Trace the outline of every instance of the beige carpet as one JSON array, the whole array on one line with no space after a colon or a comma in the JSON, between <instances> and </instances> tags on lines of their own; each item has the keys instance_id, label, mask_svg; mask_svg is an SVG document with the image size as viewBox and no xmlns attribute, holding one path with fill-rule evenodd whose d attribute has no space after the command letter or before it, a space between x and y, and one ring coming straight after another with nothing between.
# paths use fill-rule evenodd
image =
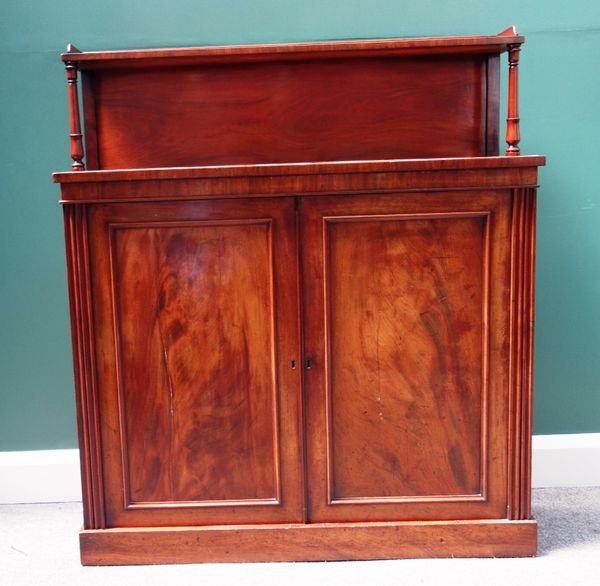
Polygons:
<instances>
[{"instance_id":1,"label":"beige carpet","mask_svg":"<svg viewBox=\"0 0 600 586\"><path fill-rule=\"evenodd\" d=\"M534 513L539 522L539 557L533 559L413 560L362 562L251 564L217 564L164 566L83 568L79 565L77 532L81 522L81 504L0 505L0 586L107 585L139 585L250 586L254 585L315 586L341 585L345 586L398 585L559 586L600 585L600 488L540 489L534 491Z\"/></svg>"}]
</instances>

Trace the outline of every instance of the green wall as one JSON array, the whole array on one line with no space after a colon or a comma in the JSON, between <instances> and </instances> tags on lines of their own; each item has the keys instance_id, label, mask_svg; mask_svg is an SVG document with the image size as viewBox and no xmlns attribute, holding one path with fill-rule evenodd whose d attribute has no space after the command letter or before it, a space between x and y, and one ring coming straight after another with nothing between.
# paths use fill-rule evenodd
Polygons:
<instances>
[{"instance_id":1,"label":"green wall","mask_svg":"<svg viewBox=\"0 0 600 586\"><path fill-rule=\"evenodd\" d=\"M76 439L62 229L57 186L50 184L51 171L69 169L66 85L58 55L69 41L86 50L167 46L459 34L493 34L514 23L527 38L521 61L522 152L547 154L548 165L541 173L538 225L535 433L600 432L600 151L598 135L600 128L600 4L597 0L547 1L399 0L259 0L237 1L215 0L120 0L87 1L3 0L0 7L0 188L1 192L0 228L0 451L75 447Z\"/></svg>"}]
</instances>

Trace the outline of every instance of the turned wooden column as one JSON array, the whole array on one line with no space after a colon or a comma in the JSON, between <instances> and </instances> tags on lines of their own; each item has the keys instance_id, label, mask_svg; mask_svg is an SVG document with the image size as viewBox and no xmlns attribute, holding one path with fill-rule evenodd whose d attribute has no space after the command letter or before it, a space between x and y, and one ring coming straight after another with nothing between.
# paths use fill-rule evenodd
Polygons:
<instances>
[{"instance_id":1,"label":"turned wooden column","mask_svg":"<svg viewBox=\"0 0 600 586\"><path fill-rule=\"evenodd\" d=\"M73 160L72 167L72 171L81 171L85 170L85 166L83 162L84 155L83 140L81 129L77 83L77 64L72 61L66 61L65 64L68 88L69 106L70 138L70 155ZM70 44L67 49L67 52L81 52Z\"/></svg>"},{"instance_id":2,"label":"turned wooden column","mask_svg":"<svg viewBox=\"0 0 600 586\"><path fill-rule=\"evenodd\" d=\"M509 69L507 123L506 140L507 146L505 153L508 156L516 156L520 155L520 148L517 146L520 141L520 121L518 109L518 68L520 49L520 44L508 45L508 55Z\"/></svg>"}]
</instances>

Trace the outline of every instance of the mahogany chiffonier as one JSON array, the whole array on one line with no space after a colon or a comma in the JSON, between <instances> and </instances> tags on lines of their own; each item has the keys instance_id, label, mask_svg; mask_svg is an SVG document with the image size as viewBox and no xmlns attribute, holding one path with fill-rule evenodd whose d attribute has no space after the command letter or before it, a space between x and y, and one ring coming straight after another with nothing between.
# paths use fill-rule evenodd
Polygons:
<instances>
[{"instance_id":1,"label":"mahogany chiffonier","mask_svg":"<svg viewBox=\"0 0 600 586\"><path fill-rule=\"evenodd\" d=\"M520 156L517 96L518 55L524 39L511 27L499 35L80 53L72 46L65 55L70 103L72 172L58 174L64 211L85 523L80 535L82 562L90 565L225 561L323 560L450 556L534 556L538 531L530 510L530 453L535 195L542 156ZM500 54L509 53L507 149L499 156Z\"/></svg>"}]
</instances>

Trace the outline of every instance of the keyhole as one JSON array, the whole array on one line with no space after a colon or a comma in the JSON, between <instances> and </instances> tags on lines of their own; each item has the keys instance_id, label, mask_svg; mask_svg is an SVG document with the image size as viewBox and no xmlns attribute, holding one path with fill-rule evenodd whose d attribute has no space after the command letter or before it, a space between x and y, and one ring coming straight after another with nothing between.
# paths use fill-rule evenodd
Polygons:
<instances>
[{"instance_id":1,"label":"keyhole","mask_svg":"<svg viewBox=\"0 0 600 586\"><path fill-rule=\"evenodd\" d=\"M291 362L291 368L294 369L296 368L296 362L297 361L293 360Z\"/></svg>"},{"instance_id":2,"label":"keyhole","mask_svg":"<svg viewBox=\"0 0 600 586\"><path fill-rule=\"evenodd\" d=\"M307 359L305 363L306 370L307 369L311 369L312 365L312 363L310 359Z\"/></svg>"}]
</instances>

